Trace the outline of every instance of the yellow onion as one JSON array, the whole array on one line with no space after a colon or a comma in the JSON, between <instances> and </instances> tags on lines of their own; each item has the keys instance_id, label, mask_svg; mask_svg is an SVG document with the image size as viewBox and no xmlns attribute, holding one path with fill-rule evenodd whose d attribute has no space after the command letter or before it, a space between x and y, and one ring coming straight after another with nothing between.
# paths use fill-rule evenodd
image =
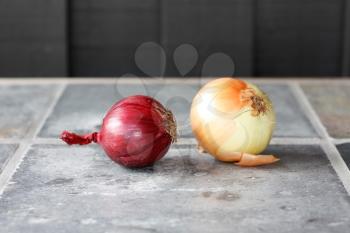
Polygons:
<instances>
[{"instance_id":1,"label":"yellow onion","mask_svg":"<svg viewBox=\"0 0 350 233\"><path fill-rule=\"evenodd\" d=\"M256 86L248 82L231 78L221 78L212 81L203 86L194 98L191 109L191 126L200 148L209 153L219 160L227 162L236 162L236 164L243 166L254 166L272 163L279 160L272 155L258 155L266 149L271 139L275 124L275 113L272 104L267 95Z\"/></svg>"}]
</instances>

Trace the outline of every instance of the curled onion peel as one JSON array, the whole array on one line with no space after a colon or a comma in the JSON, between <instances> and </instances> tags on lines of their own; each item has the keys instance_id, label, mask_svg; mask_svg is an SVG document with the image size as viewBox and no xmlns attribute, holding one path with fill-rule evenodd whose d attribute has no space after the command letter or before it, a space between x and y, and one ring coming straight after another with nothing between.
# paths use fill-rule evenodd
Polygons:
<instances>
[{"instance_id":1,"label":"curled onion peel","mask_svg":"<svg viewBox=\"0 0 350 233\"><path fill-rule=\"evenodd\" d=\"M143 167L151 165L155 162L163 157L167 152L172 142L176 141L176 123L172 113L166 109L157 101L150 97L138 95L125 98L113 105L105 116L100 132L96 132L85 135L78 135L64 130L61 135L61 139L70 145L74 144L85 145L94 142L100 144L108 156L114 161L126 167Z\"/></svg>"},{"instance_id":2,"label":"curled onion peel","mask_svg":"<svg viewBox=\"0 0 350 233\"><path fill-rule=\"evenodd\" d=\"M219 160L227 162L235 162L235 164L242 166L255 166L273 163L280 160L272 155L258 155L266 149L271 139L275 124L275 114L272 104L267 95L256 86L250 83L241 80L230 78L220 78L207 83L196 95L192 103L190 118L193 132L199 144L199 147L208 152Z\"/></svg>"}]
</instances>

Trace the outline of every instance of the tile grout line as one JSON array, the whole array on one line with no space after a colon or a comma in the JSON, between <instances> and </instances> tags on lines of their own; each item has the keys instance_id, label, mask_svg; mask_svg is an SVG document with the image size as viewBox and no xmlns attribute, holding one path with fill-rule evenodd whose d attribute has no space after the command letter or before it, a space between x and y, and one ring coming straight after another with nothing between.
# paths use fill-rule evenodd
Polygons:
<instances>
[{"instance_id":1,"label":"tile grout line","mask_svg":"<svg viewBox=\"0 0 350 233\"><path fill-rule=\"evenodd\" d=\"M32 143L30 141L35 138L45 122L48 117L52 112L62 94L66 87L66 84L61 84L55 92L55 94L53 97L47 110L40 119L31 126L30 130L26 133L26 138L30 138L31 140L26 139L20 141L19 146L16 151L11 157L6 164L0 176L0 199L8 183L22 162L26 153L27 153Z\"/></svg>"},{"instance_id":2,"label":"tile grout line","mask_svg":"<svg viewBox=\"0 0 350 233\"><path fill-rule=\"evenodd\" d=\"M309 145L320 144L321 139L319 138L305 137L274 137L271 141L270 145ZM36 137L38 138L30 139L0 139L0 144L18 144L23 143L38 144L65 145L60 139L52 138L44 138ZM197 142L195 138L179 138L178 142L173 145L197 145Z\"/></svg>"},{"instance_id":3,"label":"tile grout line","mask_svg":"<svg viewBox=\"0 0 350 233\"><path fill-rule=\"evenodd\" d=\"M320 138L306 138L290 137L284 138L286 137L281 137L279 138L272 138L270 145L310 145L319 144L320 142Z\"/></svg>"},{"instance_id":4,"label":"tile grout line","mask_svg":"<svg viewBox=\"0 0 350 233\"><path fill-rule=\"evenodd\" d=\"M11 157L5 165L0 176L0 199L5 189L8 182L11 178L19 166L24 156L24 155L28 150L30 146L30 143L22 142L19 146L16 151Z\"/></svg>"},{"instance_id":5,"label":"tile grout line","mask_svg":"<svg viewBox=\"0 0 350 233\"><path fill-rule=\"evenodd\" d=\"M51 104L39 122L36 126L32 127L31 131L29 133L29 138L36 139L40 131L44 125L48 118L52 113L59 100L66 88L67 84L65 83L61 85L60 85L57 90Z\"/></svg>"},{"instance_id":6,"label":"tile grout line","mask_svg":"<svg viewBox=\"0 0 350 233\"><path fill-rule=\"evenodd\" d=\"M329 136L323 125L316 114L299 85L297 81L291 81L288 83L291 88L293 93L297 100L301 105L304 112L313 114L307 114L307 116L311 122L315 129L322 137L327 142L323 142L319 139L311 138L273 138L271 144L274 145L297 144L309 145L307 144L316 144L320 145L327 151L326 153L330 158L330 154L336 154L334 159L331 155L335 162L333 162L339 166L342 166L341 161L344 165L349 174L349 170L342 159L339 153L332 142L333 142L333 139L329 137ZM0 140L6 143L18 142L20 145L16 152L12 157L15 157L15 154L20 154L17 156L24 156L28 147L32 144L62 144L59 140L55 139L37 138L38 134L45 123L45 122L52 112L64 90L68 82L62 83L56 91L55 96L51 102L51 104L38 124L34 125L27 134L28 135L27 139L20 139L11 141L11 139ZM5 184L2 183L3 173L0 177L0 196L3 191ZM192 144L194 139L184 139L180 144L189 144L185 141L191 141ZM20 164L23 158L21 157L18 160L18 165ZM13 172L9 179L10 179L16 169L16 166ZM339 158L340 160L336 162L336 158ZM333 159L329 158L331 162L331 164ZM334 168L337 172L338 173L337 169ZM343 167L338 169L344 169ZM348 192L350 189L347 188ZM337 175L341 178L339 174ZM328 148L324 148L326 146ZM345 185L343 181L344 187Z\"/></svg>"},{"instance_id":7,"label":"tile grout line","mask_svg":"<svg viewBox=\"0 0 350 233\"><path fill-rule=\"evenodd\" d=\"M348 143L350 143L350 138L340 138L342 139L336 138L332 138L333 143L337 145Z\"/></svg>"},{"instance_id":8,"label":"tile grout line","mask_svg":"<svg viewBox=\"0 0 350 233\"><path fill-rule=\"evenodd\" d=\"M303 111L317 133L321 138L325 139L329 138L328 132L322 123L317 114L309 102L303 91L300 86L296 83L289 84L289 88L290 87L294 97L295 97Z\"/></svg>"},{"instance_id":9,"label":"tile grout line","mask_svg":"<svg viewBox=\"0 0 350 233\"><path fill-rule=\"evenodd\" d=\"M320 141L320 145L323 150L326 154L333 168L337 174L341 181L349 196L350 194L350 171L334 144L332 139L329 135L325 127L322 123L316 112L307 98L302 89L298 83L289 83L289 87L290 87L292 91L294 96L299 103L302 109L319 135L321 136L322 140Z\"/></svg>"}]
</instances>

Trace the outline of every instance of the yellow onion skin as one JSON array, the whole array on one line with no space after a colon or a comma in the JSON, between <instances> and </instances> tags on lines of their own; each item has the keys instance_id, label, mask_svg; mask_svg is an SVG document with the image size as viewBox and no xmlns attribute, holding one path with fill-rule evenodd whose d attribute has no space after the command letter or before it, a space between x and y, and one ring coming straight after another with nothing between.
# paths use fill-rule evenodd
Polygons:
<instances>
[{"instance_id":1,"label":"yellow onion skin","mask_svg":"<svg viewBox=\"0 0 350 233\"><path fill-rule=\"evenodd\" d=\"M267 95L256 86L248 82L231 78L220 78L210 82L203 86L194 98L192 103L190 117L192 130L198 142L199 146L219 160L228 162L239 161L243 152L256 155L264 151L270 142L275 125L275 113L271 102Z\"/></svg>"}]
</instances>

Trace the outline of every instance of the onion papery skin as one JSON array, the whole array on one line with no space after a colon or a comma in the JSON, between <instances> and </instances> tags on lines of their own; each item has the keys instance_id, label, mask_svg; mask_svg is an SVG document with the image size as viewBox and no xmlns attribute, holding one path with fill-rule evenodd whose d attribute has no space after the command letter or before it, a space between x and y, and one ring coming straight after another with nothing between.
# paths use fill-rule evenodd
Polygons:
<instances>
[{"instance_id":1,"label":"onion papery skin","mask_svg":"<svg viewBox=\"0 0 350 233\"><path fill-rule=\"evenodd\" d=\"M219 160L228 162L239 161L243 153L247 153L256 155L264 151L270 142L275 125L275 113L271 102L266 94L261 91L258 87L248 82L231 78L221 78L212 81L203 86L194 98L192 103L190 116L192 129L200 147L201 147Z\"/></svg>"},{"instance_id":2,"label":"onion papery skin","mask_svg":"<svg viewBox=\"0 0 350 233\"><path fill-rule=\"evenodd\" d=\"M167 152L171 144L176 138L176 123L171 112L166 109L157 101L150 97L138 95L125 98L113 105L104 117L101 129L97 134L94 141L100 145L112 160L126 167L134 168L150 166L163 157ZM71 143L67 138L75 134L68 132L68 136L62 134L61 138L69 144L88 144L86 143ZM85 138L89 137L93 138L91 135L79 136ZM78 137L79 135L74 135Z\"/></svg>"}]
</instances>

